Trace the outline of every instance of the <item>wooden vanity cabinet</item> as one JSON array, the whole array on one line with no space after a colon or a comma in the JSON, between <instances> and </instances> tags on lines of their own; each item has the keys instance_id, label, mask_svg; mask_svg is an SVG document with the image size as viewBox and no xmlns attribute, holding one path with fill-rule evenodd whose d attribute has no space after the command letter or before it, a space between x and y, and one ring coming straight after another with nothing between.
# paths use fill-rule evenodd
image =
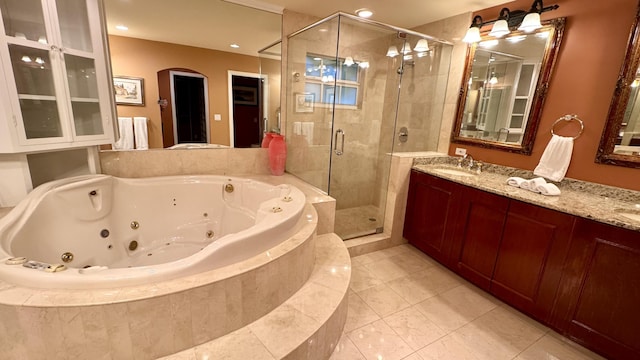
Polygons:
<instances>
[{"instance_id":1,"label":"wooden vanity cabinet","mask_svg":"<svg viewBox=\"0 0 640 360\"><path fill-rule=\"evenodd\" d=\"M403 236L413 245L425 253L442 263L448 265L458 206L462 189L461 185L416 171L411 171L407 206L407 214L404 225Z\"/></svg>"},{"instance_id":2,"label":"wooden vanity cabinet","mask_svg":"<svg viewBox=\"0 0 640 360\"><path fill-rule=\"evenodd\" d=\"M411 243L470 281L514 307L582 344L612 359L640 359L640 232L604 224L493 194L412 170L404 234Z\"/></svg>"},{"instance_id":3,"label":"wooden vanity cabinet","mask_svg":"<svg viewBox=\"0 0 640 360\"><path fill-rule=\"evenodd\" d=\"M625 229L580 218L577 222L557 296L552 326L577 341L613 359L640 359L640 232Z\"/></svg>"}]
</instances>

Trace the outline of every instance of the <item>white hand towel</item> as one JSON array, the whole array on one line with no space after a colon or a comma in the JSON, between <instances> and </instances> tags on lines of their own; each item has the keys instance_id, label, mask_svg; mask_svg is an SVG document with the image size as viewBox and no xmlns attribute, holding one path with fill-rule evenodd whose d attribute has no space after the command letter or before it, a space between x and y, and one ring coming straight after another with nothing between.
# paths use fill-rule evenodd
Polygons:
<instances>
[{"instance_id":1,"label":"white hand towel","mask_svg":"<svg viewBox=\"0 0 640 360\"><path fill-rule=\"evenodd\" d=\"M546 148L541 157L539 164L534 170L534 175L541 176L553 181L561 181L564 177L570 164L573 148L573 138L569 137L564 137L556 135L552 135L552 138Z\"/></svg>"},{"instance_id":2,"label":"white hand towel","mask_svg":"<svg viewBox=\"0 0 640 360\"><path fill-rule=\"evenodd\" d=\"M542 195L551 196L559 196L561 193L560 189L555 185L551 183L547 183L537 187L538 193L539 191Z\"/></svg>"},{"instance_id":3,"label":"white hand towel","mask_svg":"<svg viewBox=\"0 0 640 360\"><path fill-rule=\"evenodd\" d=\"M148 149L148 138L147 117L134 117L134 121L135 145L136 149L143 150Z\"/></svg>"},{"instance_id":4,"label":"white hand towel","mask_svg":"<svg viewBox=\"0 0 640 360\"><path fill-rule=\"evenodd\" d=\"M309 145L313 144L313 139L314 133L313 135L314 129L314 122L302 122L301 125L301 134L305 137Z\"/></svg>"},{"instance_id":5,"label":"white hand towel","mask_svg":"<svg viewBox=\"0 0 640 360\"><path fill-rule=\"evenodd\" d=\"M507 184L511 186L520 187L521 187L521 184L526 181L526 180L520 177L511 177L507 179Z\"/></svg>"},{"instance_id":6,"label":"white hand towel","mask_svg":"<svg viewBox=\"0 0 640 360\"><path fill-rule=\"evenodd\" d=\"M534 178L530 180L527 180L521 183L520 187L527 190L538 193L539 192L538 187L542 185L546 184L545 178L539 177L538 178Z\"/></svg>"},{"instance_id":7,"label":"white hand towel","mask_svg":"<svg viewBox=\"0 0 640 360\"><path fill-rule=\"evenodd\" d=\"M118 122L120 137L114 145L114 148L118 150L130 150L134 148L134 145L133 120L131 117L118 117Z\"/></svg>"}]
</instances>

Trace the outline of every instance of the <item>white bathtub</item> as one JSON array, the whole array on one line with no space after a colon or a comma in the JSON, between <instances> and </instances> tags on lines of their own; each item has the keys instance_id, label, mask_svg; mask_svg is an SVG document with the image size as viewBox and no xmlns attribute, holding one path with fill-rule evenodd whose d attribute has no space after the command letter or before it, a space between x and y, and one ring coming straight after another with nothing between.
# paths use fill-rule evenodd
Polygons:
<instances>
[{"instance_id":1,"label":"white bathtub","mask_svg":"<svg viewBox=\"0 0 640 360\"><path fill-rule=\"evenodd\" d=\"M0 221L0 279L10 283L37 288L81 289L111 288L167 280L211 270L244 260L270 249L296 232L305 202L304 193L290 185L274 186L252 180L220 176L179 176L136 179L125 179L102 175L91 175L62 180L44 184L36 189L21 203ZM63 264L68 269L51 274L49 264ZM10 265L7 260L24 256L30 263Z\"/></svg>"}]
</instances>

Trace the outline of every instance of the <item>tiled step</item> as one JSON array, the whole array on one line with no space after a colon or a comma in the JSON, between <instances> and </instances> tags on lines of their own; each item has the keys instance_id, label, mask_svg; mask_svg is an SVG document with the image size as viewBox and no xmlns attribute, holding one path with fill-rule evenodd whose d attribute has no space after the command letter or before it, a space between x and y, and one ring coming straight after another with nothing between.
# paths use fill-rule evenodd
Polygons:
<instances>
[{"instance_id":1,"label":"tiled step","mask_svg":"<svg viewBox=\"0 0 640 360\"><path fill-rule=\"evenodd\" d=\"M334 232L316 237L316 257L314 269L309 279L302 288L286 301L268 314L248 325L224 336L208 342L163 358L167 360L208 359L268 360L279 359L328 359L339 341L346 320L347 308L347 295L351 274L351 260L343 241Z\"/></svg>"}]
</instances>

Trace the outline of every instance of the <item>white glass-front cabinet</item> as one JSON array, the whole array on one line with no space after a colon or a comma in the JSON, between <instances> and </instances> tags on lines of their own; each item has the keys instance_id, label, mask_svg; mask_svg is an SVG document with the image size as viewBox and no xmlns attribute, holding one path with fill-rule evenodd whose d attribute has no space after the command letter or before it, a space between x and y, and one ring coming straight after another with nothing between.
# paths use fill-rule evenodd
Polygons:
<instances>
[{"instance_id":1,"label":"white glass-front cabinet","mask_svg":"<svg viewBox=\"0 0 640 360\"><path fill-rule=\"evenodd\" d=\"M0 115L0 153L24 153L112 143L114 134L113 127L113 111L102 29L101 0L0 0L0 7L2 32L0 44L0 57L2 68L0 74L0 92L2 111Z\"/></svg>"}]
</instances>

